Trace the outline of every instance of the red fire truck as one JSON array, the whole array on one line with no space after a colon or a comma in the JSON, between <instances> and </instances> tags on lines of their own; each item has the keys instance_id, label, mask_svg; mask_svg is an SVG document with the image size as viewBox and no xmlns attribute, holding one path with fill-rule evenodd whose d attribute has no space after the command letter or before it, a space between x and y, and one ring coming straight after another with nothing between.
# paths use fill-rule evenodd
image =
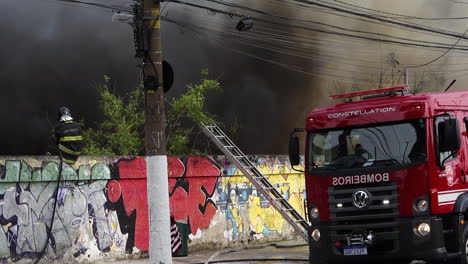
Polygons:
<instances>
[{"instance_id":1,"label":"red fire truck","mask_svg":"<svg viewBox=\"0 0 468 264\"><path fill-rule=\"evenodd\" d=\"M305 166L308 218L312 225L308 231L311 263L350 263L419 260L434 262L447 260L459 263L468 263L468 209L468 184L466 175L468 171L468 91L459 91L439 93L409 94L407 86L338 95L332 98L348 98L348 102L316 109L309 114L306 124ZM291 135L289 150L292 165L299 165L299 138L295 130ZM351 100L358 97L362 100Z\"/></svg>"}]
</instances>

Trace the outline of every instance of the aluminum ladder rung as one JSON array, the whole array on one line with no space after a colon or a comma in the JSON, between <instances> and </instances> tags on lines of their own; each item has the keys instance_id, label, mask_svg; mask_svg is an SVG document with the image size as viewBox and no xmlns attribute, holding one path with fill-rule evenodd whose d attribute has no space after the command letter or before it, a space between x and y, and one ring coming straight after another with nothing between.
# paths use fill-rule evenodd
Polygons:
<instances>
[{"instance_id":1,"label":"aluminum ladder rung","mask_svg":"<svg viewBox=\"0 0 468 264\"><path fill-rule=\"evenodd\" d=\"M273 200L278 201L285 201L285 199L283 198L275 198L277 197L273 198Z\"/></svg>"}]
</instances>

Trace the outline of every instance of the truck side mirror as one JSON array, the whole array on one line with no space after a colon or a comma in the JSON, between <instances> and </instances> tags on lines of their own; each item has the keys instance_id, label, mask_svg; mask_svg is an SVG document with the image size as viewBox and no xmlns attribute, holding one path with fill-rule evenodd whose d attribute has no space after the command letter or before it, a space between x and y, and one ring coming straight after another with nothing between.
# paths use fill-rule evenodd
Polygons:
<instances>
[{"instance_id":1,"label":"truck side mirror","mask_svg":"<svg viewBox=\"0 0 468 264\"><path fill-rule=\"evenodd\" d=\"M450 118L439 124L438 130L439 151L442 152L456 151L460 149L461 144L459 124L458 120L454 118L450 117Z\"/></svg>"},{"instance_id":2,"label":"truck side mirror","mask_svg":"<svg viewBox=\"0 0 468 264\"><path fill-rule=\"evenodd\" d=\"M295 166L300 164L299 145L299 137L296 135L292 135L290 136L289 147L289 159L292 166Z\"/></svg>"}]
</instances>

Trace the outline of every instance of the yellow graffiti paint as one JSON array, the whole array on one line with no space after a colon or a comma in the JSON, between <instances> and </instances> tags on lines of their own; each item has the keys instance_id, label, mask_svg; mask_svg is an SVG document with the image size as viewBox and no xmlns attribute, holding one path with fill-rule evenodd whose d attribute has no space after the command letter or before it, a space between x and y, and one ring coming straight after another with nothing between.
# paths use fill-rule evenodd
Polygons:
<instances>
[{"instance_id":1,"label":"yellow graffiti paint","mask_svg":"<svg viewBox=\"0 0 468 264\"><path fill-rule=\"evenodd\" d=\"M285 196L289 192L288 202L301 214L304 215L303 192L305 188L305 182L304 175L294 171L287 166L279 163L268 166L265 162L256 167L269 181L275 187ZM260 194L257 196L250 194L247 202L248 212L248 216L251 230L258 234L263 233L266 229L273 231L282 232L287 222L280 213L275 210L271 205L266 208L262 208ZM253 186L246 178L238 175L242 174L239 169L235 171L234 176L222 178L222 185L225 186L230 183L232 189L239 187L245 188L246 183L251 189ZM236 197L232 194L227 194L231 197L232 205L232 212L234 220L240 232L242 232L242 222L241 215L238 214L238 206Z\"/></svg>"}]
</instances>

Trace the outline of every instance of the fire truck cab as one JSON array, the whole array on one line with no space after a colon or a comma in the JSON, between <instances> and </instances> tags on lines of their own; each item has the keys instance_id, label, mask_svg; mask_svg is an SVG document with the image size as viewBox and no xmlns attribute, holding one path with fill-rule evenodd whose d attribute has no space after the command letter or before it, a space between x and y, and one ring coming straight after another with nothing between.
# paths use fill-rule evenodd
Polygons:
<instances>
[{"instance_id":1,"label":"fire truck cab","mask_svg":"<svg viewBox=\"0 0 468 264\"><path fill-rule=\"evenodd\" d=\"M305 167L307 202L307 216L311 224L308 232L311 263L347 263L423 260L428 262L448 260L468 264L468 143L468 91L414 94L409 94L407 86L333 96L337 99L362 98L357 101L351 101L313 110L308 116L305 128L306 136L304 163ZM299 140L295 132L291 133L289 152L292 166L299 164Z\"/></svg>"}]
</instances>

